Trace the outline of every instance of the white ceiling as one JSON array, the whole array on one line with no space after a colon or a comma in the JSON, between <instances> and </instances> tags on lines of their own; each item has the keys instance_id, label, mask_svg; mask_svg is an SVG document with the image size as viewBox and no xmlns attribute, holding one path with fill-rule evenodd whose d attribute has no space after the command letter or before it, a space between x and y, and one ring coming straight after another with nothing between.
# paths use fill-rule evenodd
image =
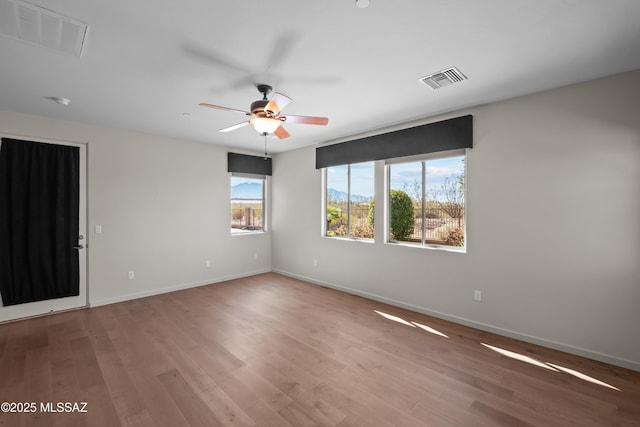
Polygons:
<instances>
[{"instance_id":1,"label":"white ceiling","mask_svg":"<svg viewBox=\"0 0 640 427\"><path fill-rule=\"evenodd\" d=\"M269 152L278 152L327 141L452 110L526 94L640 68L640 0L371 0L370 8L358 9L353 0L179 0L87 0L35 0L31 2L89 25L86 42L80 58L0 36L0 109L221 145L260 153L265 141L250 126L225 134L216 130L244 121L243 115L198 107L201 101L243 110L260 97L254 83L266 83L293 99L284 113L330 117L328 127L287 123L290 139L269 141ZM435 91L418 82L419 77L453 66L457 67L469 80ZM66 108L47 98L64 96L72 101Z\"/></svg>"}]
</instances>

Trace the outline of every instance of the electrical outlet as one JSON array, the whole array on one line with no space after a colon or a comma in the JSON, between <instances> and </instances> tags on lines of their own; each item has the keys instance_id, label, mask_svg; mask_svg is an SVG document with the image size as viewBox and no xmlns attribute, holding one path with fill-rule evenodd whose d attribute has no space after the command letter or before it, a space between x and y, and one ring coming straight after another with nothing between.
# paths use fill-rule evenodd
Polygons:
<instances>
[{"instance_id":1,"label":"electrical outlet","mask_svg":"<svg viewBox=\"0 0 640 427\"><path fill-rule=\"evenodd\" d=\"M129 271L128 274L128 279L134 279L135 276L134 271Z\"/></svg>"},{"instance_id":2,"label":"electrical outlet","mask_svg":"<svg viewBox=\"0 0 640 427\"><path fill-rule=\"evenodd\" d=\"M255 253L254 254L253 256L255 261L256 260L258 259L258 253L257 252Z\"/></svg>"},{"instance_id":3,"label":"electrical outlet","mask_svg":"<svg viewBox=\"0 0 640 427\"><path fill-rule=\"evenodd\" d=\"M479 290L475 290L474 293L474 300L477 301L481 301L482 299L482 292Z\"/></svg>"},{"instance_id":4,"label":"electrical outlet","mask_svg":"<svg viewBox=\"0 0 640 427\"><path fill-rule=\"evenodd\" d=\"M314 267L317 267L318 266L318 262L317 259L314 259L313 262Z\"/></svg>"},{"instance_id":5,"label":"electrical outlet","mask_svg":"<svg viewBox=\"0 0 640 427\"><path fill-rule=\"evenodd\" d=\"M205 266L207 267L211 267L211 262L210 260L206 260L205 262Z\"/></svg>"}]
</instances>

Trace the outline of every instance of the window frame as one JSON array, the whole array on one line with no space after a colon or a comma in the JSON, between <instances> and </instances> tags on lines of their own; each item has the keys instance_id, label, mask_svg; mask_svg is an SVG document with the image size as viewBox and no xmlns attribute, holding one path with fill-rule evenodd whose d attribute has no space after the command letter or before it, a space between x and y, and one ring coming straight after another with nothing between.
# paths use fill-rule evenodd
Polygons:
<instances>
[{"instance_id":1,"label":"window frame","mask_svg":"<svg viewBox=\"0 0 640 427\"><path fill-rule=\"evenodd\" d=\"M420 248L434 249L462 253L466 253L468 245L467 232L467 193L466 188L467 180L468 148L459 149L429 153L412 156L403 157L388 159L384 160L384 196L385 207L384 205L385 224L384 243L386 244ZM425 218L427 206L427 198L425 187L427 177L426 170L426 162L439 159L443 159L462 156L464 158L463 165L463 174L465 181L465 190L463 193L463 207L464 205L463 222L464 246L453 246L426 242L426 223ZM421 175L422 179L421 186L421 222L422 226L421 233L421 242L413 242L392 240L390 227L391 213L390 209L391 196L391 177L390 168L395 164L417 163L421 161Z\"/></svg>"},{"instance_id":2,"label":"window frame","mask_svg":"<svg viewBox=\"0 0 640 427\"><path fill-rule=\"evenodd\" d=\"M322 169L323 188L322 211L322 237L365 242L375 242L375 227L373 227L373 237L364 237L352 236L352 229L351 225L352 215L351 216L352 210L351 191L352 183L351 166L367 163L371 163L372 171L374 176L373 181L373 185L374 195L371 197L375 198L376 172L376 161L366 161L364 162L360 162L341 165L329 166ZM328 206L329 200L328 196L329 184L328 186L329 169L333 167L339 167L342 166L347 166L347 234L332 236L328 235L329 230L327 216Z\"/></svg>"},{"instance_id":3,"label":"window frame","mask_svg":"<svg viewBox=\"0 0 640 427\"><path fill-rule=\"evenodd\" d=\"M235 172L229 172L229 202L229 225L231 236L237 236L261 234L266 233L268 230L267 196L268 176L266 175L255 174ZM258 229L249 230L232 227L233 219L233 214L232 205L235 200L256 201L261 200L262 212L262 227ZM231 192L232 183L234 177L256 180L262 181L262 199L249 199L245 198L233 199Z\"/></svg>"}]
</instances>

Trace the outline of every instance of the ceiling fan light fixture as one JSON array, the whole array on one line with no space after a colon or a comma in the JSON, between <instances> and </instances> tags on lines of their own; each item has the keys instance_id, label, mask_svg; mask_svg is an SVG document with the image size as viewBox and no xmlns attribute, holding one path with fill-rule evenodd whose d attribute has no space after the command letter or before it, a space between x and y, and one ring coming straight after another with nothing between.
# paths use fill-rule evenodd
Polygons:
<instances>
[{"instance_id":1,"label":"ceiling fan light fixture","mask_svg":"<svg viewBox=\"0 0 640 427\"><path fill-rule=\"evenodd\" d=\"M263 99L255 101L251 104L250 112L206 103L200 103L199 106L215 109L230 111L242 114L246 116L252 116L251 120L246 120L241 123L218 130L221 132L229 132L251 124L258 133L265 136L271 134L282 140L291 136L285 128L281 126L282 122L289 121L293 123L308 124L325 126L329 122L327 117L300 116L292 115L280 115L281 111L292 99L280 93L275 93L269 101L265 96L272 90L271 86L261 84L257 87L263 95Z\"/></svg>"},{"instance_id":2,"label":"ceiling fan light fixture","mask_svg":"<svg viewBox=\"0 0 640 427\"><path fill-rule=\"evenodd\" d=\"M355 0L355 3L358 8L366 8L370 6L370 0Z\"/></svg>"},{"instance_id":3,"label":"ceiling fan light fixture","mask_svg":"<svg viewBox=\"0 0 640 427\"><path fill-rule=\"evenodd\" d=\"M250 122L253 126L256 131L261 134L271 134L280 126L281 122L279 119L277 119L266 117L254 117Z\"/></svg>"}]
</instances>

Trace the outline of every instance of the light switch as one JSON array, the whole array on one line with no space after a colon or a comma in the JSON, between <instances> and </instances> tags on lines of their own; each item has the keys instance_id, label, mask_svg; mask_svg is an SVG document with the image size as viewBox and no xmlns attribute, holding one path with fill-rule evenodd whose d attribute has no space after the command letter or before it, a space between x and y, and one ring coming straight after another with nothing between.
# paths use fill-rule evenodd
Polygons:
<instances>
[{"instance_id":1,"label":"light switch","mask_svg":"<svg viewBox=\"0 0 640 427\"><path fill-rule=\"evenodd\" d=\"M102 226L100 225L96 225L95 228L95 233L97 234L101 234L102 232Z\"/></svg>"}]
</instances>

